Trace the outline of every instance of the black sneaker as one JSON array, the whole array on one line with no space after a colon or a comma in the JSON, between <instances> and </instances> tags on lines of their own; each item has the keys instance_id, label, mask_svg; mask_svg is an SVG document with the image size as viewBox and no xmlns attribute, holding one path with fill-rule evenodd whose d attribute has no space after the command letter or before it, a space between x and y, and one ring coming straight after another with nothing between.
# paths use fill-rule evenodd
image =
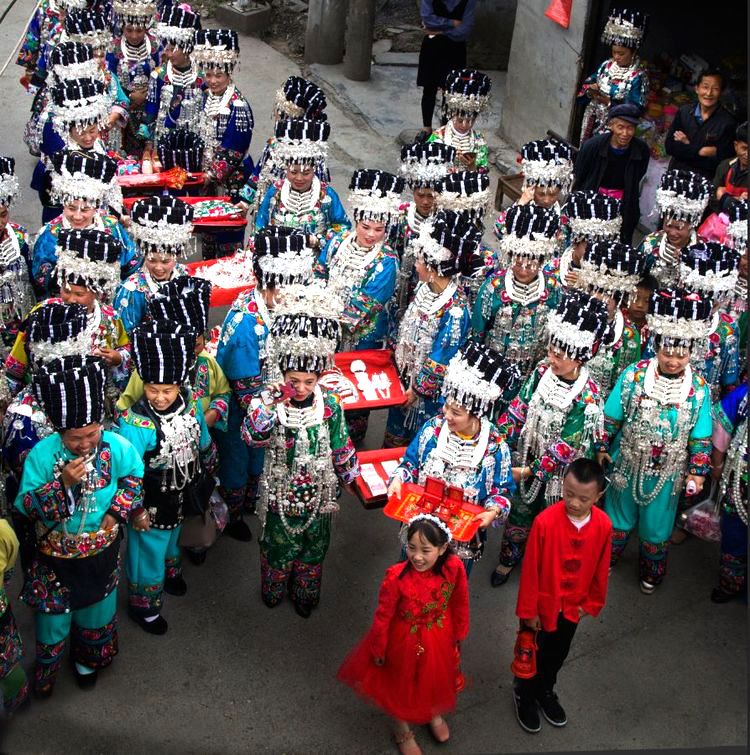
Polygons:
<instances>
[{"instance_id":1,"label":"black sneaker","mask_svg":"<svg viewBox=\"0 0 750 755\"><path fill-rule=\"evenodd\" d=\"M186 556L191 563L196 566L200 566L206 561L207 553L207 549L196 550L188 548L184 548L184 552Z\"/></svg>"},{"instance_id":2,"label":"black sneaker","mask_svg":"<svg viewBox=\"0 0 750 755\"><path fill-rule=\"evenodd\" d=\"M567 723L567 717L565 712L558 700L557 694L551 691L544 691L537 699L545 719L554 726L559 727L564 727Z\"/></svg>"},{"instance_id":3,"label":"black sneaker","mask_svg":"<svg viewBox=\"0 0 750 755\"><path fill-rule=\"evenodd\" d=\"M312 611L312 605L305 603L294 602L294 609L297 614L298 615L303 618L310 618Z\"/></svg>"},{"instance_id":4,"label":"black sneaker","mask_svg":"<svg viewBox=\"0 0 750 755\"><path fill-rule=\"evenodd\" d=\"M241 542L248 542L252 540L252 533L246 522L241 518L227 524L224 530L223 534Z\"/></svg>"},{"instance_id":5,"label":"black sneaker","mask_svg":"<svg viewBox=\"0 0 750 755\"><path fill-rule=\"evenodd\" d=\"M179 576L171 578L166 578L164 584L164 591L168 594L174 596L184 596L187 591L187 584L182 576Z\"/></svg>"},{"instance_id":6,"label":"black sneaker","mask_svg":"<svg viewBox=\"0 0 750 755\"><path fill-rule=\"evenodd\" d=\"M536 701L533 698L527 699L522 698L518 691L514 689L513 695L516 717L521 728L530 733L538 733L541 729L541 722Z\"/></svg>"}]
</instances>

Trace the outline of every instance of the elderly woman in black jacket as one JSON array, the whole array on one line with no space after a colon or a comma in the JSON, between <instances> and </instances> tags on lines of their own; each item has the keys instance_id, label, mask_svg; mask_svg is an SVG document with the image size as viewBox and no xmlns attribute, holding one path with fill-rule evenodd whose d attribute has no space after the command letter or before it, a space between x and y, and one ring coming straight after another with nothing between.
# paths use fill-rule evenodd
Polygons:
<instances>
[{"instance_id":1,"label":"elderly woman in black jacket","mask_svg":"<svg viewBox=\"0 0 750 755\"><path fill-rule=\"evenodd\" d=\"M574 190L593 190L620 200L622 211L621 241L630 244L640 216L639 200L640 184L647 171L650 154L647 144L642 140L634 136L641 110L633 104L620 104L612 107L608 114L607 131L587 140L581 148L576 158Z\"/></svg>"}]
</instances>

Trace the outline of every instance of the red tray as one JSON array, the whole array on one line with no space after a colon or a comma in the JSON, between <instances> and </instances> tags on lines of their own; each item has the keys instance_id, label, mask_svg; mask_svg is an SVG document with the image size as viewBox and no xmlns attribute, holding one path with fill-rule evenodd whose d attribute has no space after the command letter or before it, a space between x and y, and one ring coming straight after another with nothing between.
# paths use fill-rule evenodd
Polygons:
<instances>
[{"instance_id":1,"label":"red tray","mask_svg":"<svg viewBox=\"0 0 750 755\"><path fill-rule=\"evenodd\" d=\"M474 537L481 523L473 520L476 514L486 511L483 507L461 500L461 489L446 487L441 481L428 478L424 487L410 483L403 484L400 498L390 498L383 511L386 515L399 521L406 522L420 513L433 514L446 523L451 531L454 539L460 542L468 542ZM431 488L442 488L444 492L433 496L429 493ZM444 494L446 490L453 491L455 496L452 500Z\"/></svg>"},{"instance_id":2,"label":"red tray","mask_svg":"<svg viewBox=\"0 0 750 755\"><path fill-rule=\"evenodd\" d=\"M352 383L357 390L358 395L356 400L347 402L343 405L345 410L376 409L400 405L406 400L404 390L398 375L391 350L384 349L343 352L335 354L335 364ZM367 399L363 397L357 386L357 381L351 369L351 363L356 360L360 360L365 363L369 375L376 373L385 373L390 383L389 394L386 395L383 391L377 390L378 399Z\"/></svg>"},{"instance_id":3,"label":"red tray","mask_svg":"<svg viewBox=\"0 0 750 755\"><path fill-rule=\"evenodd\" d=\"M359 452L357 456L360 464L372 464L381 479L387 484L389 477L382 466L382 461L399 460L404 456L407 446ZM357 495L366 509L382 508L387 502L387 495L373 495L362 477L358 477L354 484Z\"/></svg>"},{"instance_id":4,"label":"red tray","mask_svg":"<svg viewBox=\"0 0 750 755\"><path fill-rule=\"evenodd\" d=\"M204 218L196 219L193 224L198 228L211 228L244 227L248 224L246 217L228 216L216 216L209 218ZM191 197L177 197L187 204L193 205L206 200L212 200L229 201L229 196L203 196ZM129 197L123 199L123 204L126 210L130 212L134 203L143 197Z\"/></svg>"},{"instance_id":5,"label":"red tray","mask_svg":"<svg viewBox=\"0 0 750 755\"><path fill-rule=\"evenodd\" d=\"M239 294L253 287L252 284L225 289L214 286L212 287L210 299L210 306L215 307L226 306L230 306ZM190 275L195 275L199 269L210 267L220 261L228 259L227 257L212 260L191 262L185 265Z\"/></svg>"}]
</instances>

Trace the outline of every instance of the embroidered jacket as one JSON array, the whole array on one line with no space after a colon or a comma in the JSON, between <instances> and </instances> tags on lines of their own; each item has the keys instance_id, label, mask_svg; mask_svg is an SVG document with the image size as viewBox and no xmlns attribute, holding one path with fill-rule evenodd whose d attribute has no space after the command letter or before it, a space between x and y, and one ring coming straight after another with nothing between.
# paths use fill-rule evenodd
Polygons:
<instances>
[{"instance_id":1,"label":"embroidered jacket","mask_svg":"<svg viewBox=\"0 0 750 755\"><path fill-rule=\"evenodd\" d=\"M271 324L270 315L263 304L257 288L241 293L233 303L222 326L216 356L216 360L229 382L234 395L243 407L247 408L252 397L264 382L263 372L266 365L268 341Z\"/></svg>"},{"instance_id":2,"label":"embroidered jacket","mask_svg":"<svg viewBox=\"0 0 750 755\"><path fill-rule=\"evenodd\" d=\"M605 430L603 438L597 445L597 450L608 451L613 460L612 475L613 494L636 486L639 478L645 487L639 501L641 506L650 503L646 496L655 496L662 486L667 497L674 499L681 491L681 474L685 469L689 474L706 476L710 470L711 436L711 408L710 393L704 379L693 370L685 400L677 404L664 404L649 396L646 391L647 369L655 370L655 359L645 359L628 367L621 375L605 405ZM634 469L630 459L645 455L649 458L644 468Z\"/></svg>"},{"instance_id":3,"label":"embroidered jacket","mask_svg":"<svg viewBox=\"0 0 750 755\"><path fill-rule=\"evenodd\" d=\"M7 408L2 425L2 463L15 479L16 486L20 483L25 459L30 451L39 441L55 432L43 409L34 396L30 386L25 386L17 394Z\"/></svg>"},{"instance_id":4,"label":"embroidered jacket","mask_svg":"<svg viewBox=\"0 0 750 755\"><path fill-rule=\"evenodd\" d=\"M15 223L8 223L0 241L0 247L7 241L12 247L17 247L20 257L11 261L8 265L0 264L0 326L3 330L0 334L0 357L5 359L14 343L22 321L35 301L34 292L30 282L30 254L28 244L29 235L26 229Z\"/></svg>"},{"instance_id":5,"label":"embroidered jacket","mask_svg":"<svg viewBox=\"0 0 750 755\"><path fill-rule=\"evenodd\" d=\"M546 352L546 323L549 312L554 311L559 297L560 287L557 278L546 271L540 271L533 285L537 285L538 299L524 303L513 300L509 292L512 288L512 272L508 269L498 271L482 284L472 310L472 329L477 339L482 343L496 350L518 366L524 380Z\"/></svg>"},{"instance_id":6,"label":"embroidered jacket","mask_svg":"<svg viewBox=\"0 0 750 755\"><path fill-rule=\"evenodd\" d=\"M93 311L89 316L89 325L91 329L91 355L97 349L102 347L115 350L120 354L121 364L111 370L113 378L118 385L124 386L130 374L132 357L129 339L122 322L111 306L96 302ZM23 384L30 382L29 359L25 331L19 331L10 354L5 362L6 376L12 394L18 393ZM45 304L64 302L60 297L52 297L41 302L32 307L32 312Z\"/></svg>"},{"instance_id":7,"label":"embroidered jacket","mask_svg":"<svg viewBox=\"0 0 750 755\"><path fill-rule=\"evenodd\" d=\"M57 290L56 282L53 277L57 261L56 243L60 230L66 226L62 214L48 223L41 229L34 245L32 256L32 274L35 283L46 295ZM122 243L123 247L120 260L122 279L126 278L140 268L142 261L142 257L134 242L125 229L114 216L98 212L91 227L109 234Z\"/></svg>"},{"instance_id":8,"label":"embroidered jacket","mask_svg":"<svg viewBox=\"0 0 750 755\"><path fill-rule=\"evenodd\" d=\"M744 511L747 512L748 468L748 454L746 438L748 411L748 386L744 383L732 391L722 400L713 405L713 430L712 439L714 447L726 455L722 483L722 489L726 488L722 501L723 510L729 514L737 513L738 506L744 506ZM734 466L732 458L733 452L739 454ZM734 468L728 469L731 464Z\"/></svg>"},{"instance_id":9,"label":"embroidered jacket","mask_svg":"<svg viewBox=\"0 0 750 755\"><path fill-rule=\"evenodd\" d=\"M144 267L125 279L115 292L114 301L114 307L123 324L125 330L129 335L137 325L144 319L148 302L158 288L159 283L153 280L148 274ZM177 262L170 279L188 274L184 266Z\"/></svg>"},{"instance_id":10,"label":"embroidered jacket","mask_svg":"<svg viewBox=\"0 0 750 755\"><path fill-rule=\"evenodd\" d=\"M594 453L594 443L601 438L601 423L602 411L600 391L595 381L589 378L571 404L564 411L564 418L559 429L549 441L541 455L530 460L532 475L543 482L547 482L559 475L567 464L580 457L592 457ZM529 407L542 377L550 367L546 360L542 360L524 382L518 394L510 403L497 422L498 429L513 449L517 450L521 434L526 424Z\"/></svg>"},{"instance_id":11,"label":"embroidered jacket","mask_svg":"<svg viewBox=\"0 0 750 755\"><path fill-rule=\"evenodd\" d=\"M200 118L200 131L206 143L203 171L209 174L220 184L226 184L230 181L238 186L242 181L241 168L243 160L250 146L254 125L254 120L252 110L248 102L231 83L222 98L217 112L209 117L206 110L206 104L211 96L207 88L203 92L203 109Z\"/></svg>"},{"instance_id":12,"label":"embroidered jacket","mask_svg":"<svg viewBox=\"0 0 750 755\"><path fill-rule=\"evenodd\" d=\"M19 51L16 62L19 65L27 69L32 69L36 68L41 50L48 41L56 40L63 31L64 25L60 14L61 12L51 0L41 0L28 26L24 36L24 40Z\"/></svg>"},{"instance_id":13,"label":"embroidered jacket","mask_svg":"<svg viewBox=\"0 0 750 755\"><path fill-rule=\"evenodd\" d=\"M341 323L353 347L359 349L374 348L387 336L387 318L384 312L384 307L395 291L399 265L397 255L386 245L382 244L362 270L357 272L358 278L344 295L345 300ZM345 231L332 236L323 249L314 268L314 276L331 284L330 272L343 243L354 236L354 231Z\"/></svg>"},{"instance_id":14,"label":"embroidered jacket","mask_svg":"<svg viewBox=\"0 0 750 755\"><path fill-rule=\"evenodd\" d=\"M462 439L463 445L475 450L484 445L484 449L472 467L454 466L449 462L439 461L438 447L441 442L441 433L450 434L444 416L439 415L427 420L408 446L401 464L394 472L392 477L398 477L404 482L424 484L426 476L437 477L445 482L462 488L467 499L486 508L498 508L501 521L506 520L511 508L510 497L516 488L511 472L511 453L497 427L486 419L482 420L482 428L477 436L471 439Z\"/></svg>"},{"instance_id":15,"label":"embroidered jacket","mask_svg":"<svg viewBox=\"0 0 750 755\"><path fill-rule=\"evenodd\" d=\"M350 438L341 402L337 394L321 388L320 393L323 403L321 424L315 424L303 429L285 427L282 431L286 439L287 456L286 461L288 467L292 468L294 460L295 439L302 432L306 433L311 455L317 453L322 431L321 425L325 424L330 446L330 463L339 479L345 484L350 484L359 476L360 470L356 452ZM266 407L258 397L252 400L246 417L243 422L241 430L242 437L249 446L265 448L270 444L272 433L279 425L278 414L275 407ZM295 496L315 482L310 476L314 470L308 470L298 478L290 480L290 486ZM278 503L269 501L269 510L278 512Z\"/></svg>"},{"instance_id":16,"label":"embroidered jacket","mask_svg":"<svg viewBox=\"0 0 750 755\"><path fill-rule=\"evenodd\" d=\"M321 246L333 235L351 229L351 224L337 193L332 187L315 177L311 189L312 195L318 197L309 209L298 212L287 207L288 197L291 190L288 182L281 179L268 188L259 207L256 219L256 231L271 225L297 228L317 237Z\"/></svg>"},{"instance_id":17,"label":"embroidered jacket","mask_svg":"<svg viewBox=\"0 0 750 755\"><path fill-rule=\"evenodd\" d=\"M37 554L26 574L21 599L36 610L56 614L69 612L74 596L57 574L49 559L65 561L69 569L80 570L88 582L86 561L111 547L115 548L114 557L101 565L111 572L94 574L98 596L94 597L94 603L116 589L119 570L117 564L117 544L119 536L119 525L127 523L133 512L142 506L142 487L143 463L135 448L123 438L104 430L93 462L93 490L84 493L82 483L68 490L62 483L61 466L76 457L64 446L60 433L54 433L40 441L26 457L20 486L14 505L17 512L35 523L37 534ZM102 530L102 521L107 514L118 520L112 529Z\"/></svg>"},{"instance_id":18,"label":"embroidered jacket","mask_svg":"<svg viewBox=\"0 0 750 755\"><path fill-rule=\"evenodd\" d=\"M149 141L156 141L160 135L171 129L183 128L197 133L200 114L203 104L203 79L198 71L193 82L184 87L174 84L170 75L171 67L168 62L151 72L147 97L144 107L144 120L139 129L139 134Z\"/></svg>"},{"instance_id":19,"label":"embroidered jacket","mask_svg":"<svg viewBox=\"0 0 750 755\"><path fill-rule=\"evenodd\" d=\"M200 402L204 415L210 409L217 411L219 416L213 427L218 430L226 431L226 424L230 394L230 386L215 358L204 350L198 355L194 369L194 378L191 386L193 397ZM134 370L131 375L127 386L118 399L116 406L118 413L130 408L143 396L143 382L139 374Z\"/></svg>"},{"instance_id":20,"label":"embroidered jacket","mask_svg":"<svg viewBox=\"0 0 750 755\"><path fill-rule=\"evenodd\" d=\"M619 376L628 365L638 362L641 358L641 342L638 330L627 320L622 312L617 310L614 322L610 324L610 330L605 336L596 355L587 363L587 367L592 377L599 386L602 396L602 400L606 401Z\"/></svg>"}]
</instances>

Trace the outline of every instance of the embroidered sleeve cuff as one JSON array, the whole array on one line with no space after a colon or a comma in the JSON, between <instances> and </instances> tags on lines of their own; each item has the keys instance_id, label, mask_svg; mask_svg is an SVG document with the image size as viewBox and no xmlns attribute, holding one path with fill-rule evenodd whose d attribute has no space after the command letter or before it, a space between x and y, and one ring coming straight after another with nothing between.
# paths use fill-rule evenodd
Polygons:
<instances>
[{"instance_id":1,"label":"embroidered sleeve cuff","mask_svg":"<svg viewBox=\"0 0 750 755\"><path fill-rule=\"evenodd\" d=\"M247 445L254 447L267 445L277 417L275 410L271 407L267 407L257 398L252 401L248 413L241 425L241 434L243 439Z\"/></svg>"},{"instance_id":2,"label":"embroidered sleeve cuff","mask_svg":"<svg viewBox=\"0 0 750 755\"><path fill-rule=\"evenodd\" d=\"M118 488L113 498L109 511L116 519L122 523L126 523L129 519L132 511L143 506L143 497L142 478L131 475L118 479Z\"/></svg>"},{"instance_id":3,"label":"embroidered sleeve cuff","mask_svg":"<svg viewBox=\"0 0 750 755\"><path fill-rule=\"evenodd\" d=\"M23 508L29 518L37 520L43 520L59 522L70 517L71 511L65 488L61 480L57 479L23 495Z\"/></svg>"},{"instance_id":4,"label":"embroidered sleeve cuff","mask_svg":"<svg viewBox=\"0 0 750 755\"><path fill-rule=\"evenodd\" d=\"M348 439L342 448L332 450L332 459L336 473L344 484L351 484L356 478L360 476L360 466L352 440Z\"/></svg>"},{"instance_id":5,"label":"embroidered sleeve cuff","mask_svg":"<svg viewBox=\"0 0 750 755\"><path fill-rule=\"evenodd\" d=\"M201 463L205 471L213 475L218 466L218 455L216 445L212 440L209 445L200 452Z\"/></svg>"},{"instance_id":6,"label":"embroidered sleeve cuff","mask_svg":"<svg viewBox=\"0 0 750 755\"><path fill-rule=\"evenodd\" d=\"M688 470L689 474L700 476L706 476L710 473L711 465L711 460L710 456L712 448L711 440L708 438L694 439L689 441L689 461Z\"/></svg>"},{"instance_id":7,"label":"embroidered sleeve cuff","mask_svg":"<svg viewBox=\"0 0 750 755\"><path fill-rule=\"evenodd\" d=\"M493 523L494 526L500 526L505 523L509 515L511 508L511 503L509 499L499 493L492 493L486 500L484 504L485 508L498 510L496 519Z\"/></svg>"},{"instance_id":8,"label":"embroidered sleeve cuff","mask_svg":"<svg viewBox=\"0 0 750 755\"><path fill-rule=\"evenodd\" d=\"M443 381L447 368L446 366L428 358L419 372L415 377L413 386L416 393L425 398L437 398L440 394Z\"/></svg>"}]
</instances>

